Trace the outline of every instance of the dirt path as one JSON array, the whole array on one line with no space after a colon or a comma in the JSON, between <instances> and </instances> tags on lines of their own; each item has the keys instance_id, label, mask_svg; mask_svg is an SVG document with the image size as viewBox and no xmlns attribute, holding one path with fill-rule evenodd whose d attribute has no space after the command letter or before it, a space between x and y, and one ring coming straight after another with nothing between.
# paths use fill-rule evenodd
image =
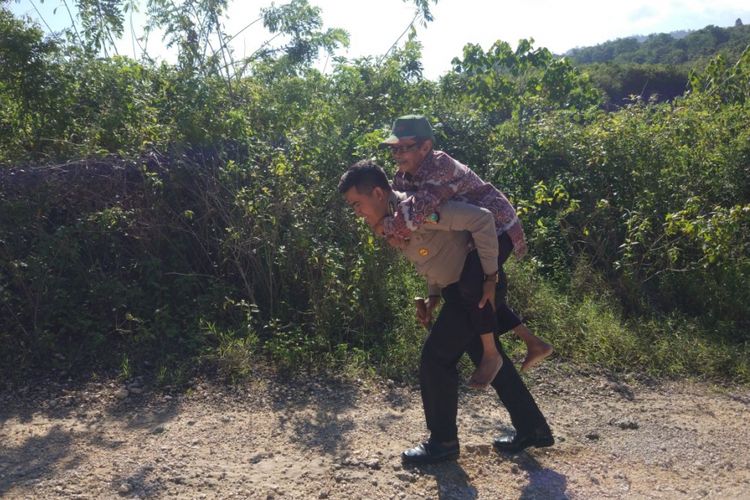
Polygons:
<instances>
[{"instance_id":1,"label":"dirt path","mask_svg":"<svg viewBox=\"0 0 750 500\"><path fill-rule=\"evenodd\" d=\"M551 448L526 452L514 457L495 454L490 445L492 437L507 429L509 419L493 394L463 391L459 414L462 454L457 462L405 470L399 463L399 453L425 435L418 390L389 383L356 384L336 382L319 382L296 386L266 378L239 388L214 387L200 382L186 393L170 395L133 385L127 396L121 383L93 383L74 389L54 385L13 392L0 392L0 497L19 498L327 498L334 499L427 498L462 499L539 498L750 498L750 391L746 388L718 388L692 383L645 384L576 373L571 367L547 365L529 378L529 385L554 429L558 444Z\"/></svg>"}]
</instances>

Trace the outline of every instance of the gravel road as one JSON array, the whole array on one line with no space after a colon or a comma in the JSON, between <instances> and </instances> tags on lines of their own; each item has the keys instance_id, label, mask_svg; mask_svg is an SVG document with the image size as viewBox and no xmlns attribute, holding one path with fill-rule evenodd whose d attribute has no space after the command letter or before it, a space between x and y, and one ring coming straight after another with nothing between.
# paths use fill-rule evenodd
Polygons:
<instances>
[{"instance_id":1,"label":"gravel road","mask_svg":"<svg viewBox=\"0 0 750 500\"><path fill-rule=\"evenodd\" d=\"M459 415L462 450L459 461L419 468L402 468L399 452L426 437L418 389L386 381L325 380L314 376L299 384L260 374L247 385L228 387L197 380L185 391L167 392L150 388L139 380L94 382L78 385L47 382L0 392L0 498L241 498L360 499L643 498L750 498L750 390L746 387L724 387L694 382L649 382L585 372L565 364L547 363L526 379L556 435L557 443L553 448L527 451L516 456L498 455L491 447L492 438L508 430L509 417L492 393L462 389Z\"/></svg>"}]
</instances>

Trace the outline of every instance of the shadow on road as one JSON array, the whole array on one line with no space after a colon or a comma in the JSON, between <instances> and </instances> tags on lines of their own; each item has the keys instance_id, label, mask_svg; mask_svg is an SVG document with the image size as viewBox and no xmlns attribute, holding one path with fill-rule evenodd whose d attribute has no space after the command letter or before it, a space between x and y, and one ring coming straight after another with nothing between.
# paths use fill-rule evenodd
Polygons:
<instances>
[{"instance_id":1,"label":"shadow on road","mask_svg":"<svg viewBox=\"0 0 750 500\"><path fill-rule=\"evenodd\" d=\"M541 499L548 500L565 499L569 498L566 492L567 488L567 477L549 468L545 467L531 455L527 453L522 453L511 460L528 474L529 482L524 488L519 498L523 500Z\"/></svg>"},{"instance_id":2,"label":"shadow on road","mask_svg":"<svg viewBox=\"0 0 750 500\"><path fill-rule=\"evenodd\" d=\"M58 425L49 430L46 435L29 437L25 442L16 447L8 447L0 441L0 497L4 496L16 483L21 482L34 481L49 477L58 469L63 467L74 468L78 458L69 456L72 439L70 434L62 430Z\"/></svg>"},{"instance_id":3,"label":"shadow on road","mask_svg":"<svg viewBox=\"0 0 750 500\"><path fill-rule=\"evenodd\" d=\"M152 393L130 397L123 401L111 396L112 391L107 384L60 384L52 382L48 383L31 384L17 391L0 392L0 497L6 496L17 484L36 483L53 478L62 471L76 469L86 458L74 451L76 446L84 443L110 451L116 450L126 443L127 431L158 426L175 418L181 410L181 404L177 400L163 401L159 393ZM121 440L105 430L105 422L122 421L126 431ZM26 427L24 432L15 431L18 440L12 444L10 430L14 421ZM40 426L48 426L44 431Z\"/></svg>"},{"instance_id":4,"label":"shadow on road","mask_svg":"<svg viewBox=\"0 0 750 500\"><path fill-rule=\"evenodd\" d=\"M478 498L478 491L471 483L468 475L458 462L446 462L441 464L429 465L423 466L421 470L424 475L434 477L437 484L438 498L442 500L473 500Z\"/></svg>"},{"instance_id":5,"label":"shadow on road","mask_svg":"<svg viewBox=\"0 0 750 500\"><path fill-rule=\"evenodd\" d=\"M271 394L271 407L280 414L279 426L282 431L288 427L292 430L295 442L307 448L319 450L328 455L339 455L349 451L351 439L347 435L357 427L352 417L346 417L342 415L356 405L357 388L351 385L332 380L317 382L280 380L276 389Z\"/></svg>"}]
</instances>

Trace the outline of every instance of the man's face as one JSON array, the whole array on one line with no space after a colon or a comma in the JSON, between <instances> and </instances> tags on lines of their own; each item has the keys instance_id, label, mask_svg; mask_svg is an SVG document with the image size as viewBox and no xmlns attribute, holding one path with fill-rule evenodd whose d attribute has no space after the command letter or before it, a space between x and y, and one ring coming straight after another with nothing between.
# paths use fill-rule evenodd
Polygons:
<instances>
[{"instance_id":1,"label":"man's face","mask_svg":"<svg viewBox=\"0 0 750 500\"><path fill-rule=\"evenodd\" d=\"M432 148L432 144L430 140L425 140L420 144L414 139L403 139L396 144L389 146L395 162L400 172L414 174L418 170L419 166Z\"/></svg>"},{"instance_id":2,"label":"man's face","mask_svg":"<svg viewBox=\"0 0 750 500\"><path fill-rule=\"evenodd\" d=\"M344 193L346 201L358 217L363 217L370 227L374 227L387 213L387 194L382 188L378 187L373 188L372 192L368 194L361 193L357 191L356 187L353 187Z\"/></svg>"}]
</instances>

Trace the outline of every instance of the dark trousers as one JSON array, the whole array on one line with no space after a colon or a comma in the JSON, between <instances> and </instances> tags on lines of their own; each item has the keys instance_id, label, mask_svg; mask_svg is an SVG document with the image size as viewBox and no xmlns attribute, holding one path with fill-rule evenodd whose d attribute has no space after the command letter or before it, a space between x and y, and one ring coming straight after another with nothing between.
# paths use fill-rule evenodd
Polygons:
<instances>
[{"instance_id":1,"label":"dark trousers","mask_svg":"<svg viewBox=\"0 0 750 500\"><path fill-rule=\"evenodd\" d=\"M444 303L423 347L420 366L420 385L427 426L431 433L431 439L439 441L450 441L457 438L456 422L459 380L457 362L466 351L475 365L481 361L483 350L479 333L473 328L471 316L481 297L481 283L484 277L480 265L478 271L472 271L478 261L474 251L466 259L462 281L444 288L442 292ZM549 430L545 419L512 363L505 353L496 336L496 345L503 358L503 366L491 384L509 413L513 426L520 435ZM473 287L464 282L465 275L476 279L477 286ZM477 290L476 300L472 301L467 295L473 289Z\"/></svg>"},{"instance_id":2,"label":"dark trousers","mask_svg":"<svg viewBox=\"0 0 750 500\"><path fill-rule=\"evenodd\" d=\"M507 305L507 293L508 289L507 282L507 276L503 269L504 264L512 253L513 247L512 239L505 233L498 237L499 250L498 265L499 280L496 289L496 310L498 326L498 333L504 333L514 328L522 323L520 317Z\"/></svg>"}]
</instances>

